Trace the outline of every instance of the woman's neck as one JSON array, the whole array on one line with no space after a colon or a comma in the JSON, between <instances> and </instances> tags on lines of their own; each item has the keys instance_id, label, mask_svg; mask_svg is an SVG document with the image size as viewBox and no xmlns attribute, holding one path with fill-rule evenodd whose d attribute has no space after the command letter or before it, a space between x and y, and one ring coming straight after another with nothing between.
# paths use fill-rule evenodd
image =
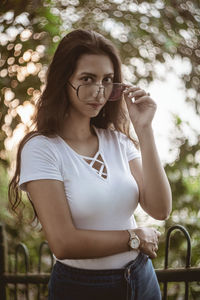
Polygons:
<instances>
[{"instance_id":1,"label":"woman's neck","mask_svg":"<svg viewBox=\"0 0 200 300\"><path fill-rule=\"evenodd\" d=\"M70 118L70 116L67 116L64 122L64 124L62 130L60 134L61 137L67 140L74 140L85 141L89 139L94 133L93 129L91 127L89 118Z\"/></svg>"}]
</instances>

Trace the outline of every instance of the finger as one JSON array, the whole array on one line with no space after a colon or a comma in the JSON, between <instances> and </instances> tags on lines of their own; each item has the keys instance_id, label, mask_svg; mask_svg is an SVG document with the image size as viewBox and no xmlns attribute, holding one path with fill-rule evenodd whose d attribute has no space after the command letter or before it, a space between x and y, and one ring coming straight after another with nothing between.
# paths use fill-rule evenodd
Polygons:
<instances>
[{"instance_id":1,"label":"finger","mask_svg":"<svg viewBox=\"0 0 200 300\"><path fill-rule=\"evenodd\" d=\"M153 259L157 257L157 255L155 251L151 252L148 254L151 259Z\"/></svg>"},{"instance_id":2,"label":"finger","mask_svg":"<svg viewBox=\"0 0 200 300\"><path fill-rule=\"evenodd\" d=\"M155 252L156 246L158 245L154 244L152 246L152 252Z\"/></svg>"},{"instance_id":3,"label":"finger","mask_svg":"<svg viewBox=\"0 0 200 300\"><path fill-rule=\"evenodd\" d=\"M158 250L158 245L156 244L154 248L154 252L157 252Z\"/></svg>"},{"instance_id":4,"label":"finger","mask_svg":"<svg viewBox=\"0 0 200 300\"><path fill-rule=\"evenodd\" d=\"M143 93L149 96L150 96L150 93L145 91L139 87L135 86L124 86L124 88L123 93L126 94L132 92L137 92L135 91L139 92L142 91L140 92L145 92Z\"/></svg>"},{"instance_id":5,"label":"finger","mask_svg":"<svg viewBox=\"0 0 200 300\"><path fill-rule=\"evenodd\" d=\"M131 92L129 91L134 91L139 90L142 88L135 86L129 86L128 85L124 86L125 88L123 92L126 93Z\"/></svg>"},{"instance_id":6,"label":"finger","mask_svg":"<svg viewBox=\"0 0 200 300\"><path fill-rule=\"evenodd\" d=\"M157 243L156 245L155 243L152 247L152 254L154 258L157 256L156 252L158 249Z\"/></svg>"},{"instance_id":7,"label":"finger","mask_svg":"<svg viewBox=\"0 0 200 300\"><path fill-rule=\"evenodd\" d=\"M158 243L159 241L159 237L160 239L161 233L159 231L155 230L154 229L155 235L155 242Z\"/></svg>"},{"instance_id":8,"label":"finger","mask_svg":"<svg viewBox=\"0 0 200 300\"><path fill-rule=\"evenodd\" d=\"M150 93L148 93L145 91L141 89L137 89L139 90L131 91L129 92L132 93L131 95L136 98L143 96L146 96L150 97Z\"/></svg>"},{"instance_id":9,"label":"finger","mask_svg":"<svg viewBox=\"0 0 200 300\"><path fill-rule=\"evenodd\" d=\"M157 257L157 255L154 251L151 258L153 259Z\"/></svg>"},{"instance_id":10,"label":"finger","mask_svg":"<svg viewBox=\"0 0 200 300\"><path fill-rule=\"evenodd\" d=\"M156 252L158 249L158 245L159 244L156 243L152 244L151 249L152 252Z\"/></svg>"},{"instance_id":11,"label":"finger","mask_svg":"<svg viewBox=\"0 0 200 300\"><path fill-rule=\"evenodd\" d=\"M136 87L132 88L134 87L126 89L124 91L124 95L128 97L129 98L134 98L132 97L137 98L145 95L149 96L150 94L145 92L145 91L140 88Z\"/></svg>"},{"instance_id":12,"label":"finger","mask_svg":"<svg viewBox=\"0 0 200 300\"><path fill-rule=\"evenodd\" d=\"M140 97L137 99L135 99L134 104L136 104L143 103L148 101L148 105L152 105L154 108L156 106L155 102L148 96L146 95L141 97Z\"/></svg>"},{"instance_id":13,"label":"finger","mask_svg":"<svg viewBox=\"0 0 200 300\"><path fill-rule=\"evenodd\" d=\"M130 99L134 98L135 100L141 97L146 95L146 93L142 90L136 90L138 91L133 92L135 91L129 91L128 95L126 96Z\"/></svg>"},{"instance_id":14,"label":"finger","mask_svg":"<svg viewBox=\"0 0 200 300\"><path fill-rule=\"evenodd\" d=\"M133 97L137 98L138 97L142 96L143 95L147 95L145 91L141 89L139 90L137 90L133 92Z\"/></svg>"},{"instance_id":15,"label":"finger","mask_svg":"<svg viewBox=\"0 0 200 300\"><path fill-rule=\"evenodd\" d=\"M152 242L154 246L158 244L158 240L157 235L153 240Z\"/></svg>"},{"instance_id":16,"label":"finger","mask_svg":"<svg viewBox=\"0 0 200 300\"><path fill-rule=\"evenodd\" d=\"M155 232L158 238L162 235L161 234L158 230L155 230Z\"/></svg>"}]
</instances>

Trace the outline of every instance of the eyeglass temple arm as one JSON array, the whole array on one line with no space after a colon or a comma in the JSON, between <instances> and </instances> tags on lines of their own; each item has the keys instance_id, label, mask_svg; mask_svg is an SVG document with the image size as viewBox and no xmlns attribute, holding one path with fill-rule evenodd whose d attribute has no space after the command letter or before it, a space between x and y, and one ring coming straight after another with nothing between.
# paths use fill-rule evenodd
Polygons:
<instances>
[{"instance_id":1,"label":"eyeglass temple arm","mask_svg":"<svg viewBox=\"0 0 200 300\"><path fill-rule=\"evenodd\" d=\"M69 84L73 89L77 91L77 88L76 88L68 81Z\"/></svg>"}]
</instances>

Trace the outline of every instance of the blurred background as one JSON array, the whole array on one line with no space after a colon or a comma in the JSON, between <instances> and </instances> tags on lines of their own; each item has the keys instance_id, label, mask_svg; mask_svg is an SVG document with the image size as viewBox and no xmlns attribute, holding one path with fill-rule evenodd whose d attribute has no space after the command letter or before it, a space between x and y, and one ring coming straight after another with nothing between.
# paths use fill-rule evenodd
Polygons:
<instances>
[{"instance_id":1,"label":"blurred background","mask_svg":"<svg viewBox=\"0 0 200 300\"><path fill-rule=\"evenodd\" d=\"M160 0L144 1L122 0L17 0L0 0L0 161L0 222L4 223L6 228L8 247L10 254L10 265L12 270L12 245L20 241L24 242L29 248L31 256L31 266L33 270L37 260L37 247L44 238L43 233L27 224L33 216L32 208L24 194L24 220L19 221L11 213L8 206L7 190L9 180L13 174L17 145L24 135L31 130L31 118L34 112L35 105L45 85L45 74L57 46L62 37L72 30L79 28L92 29L101 33L112 41L120 51L123 64L124 81L139 86L151 93L151 97L156 101L158 108L153 124L158 150L169 179L173 195L173 210L169 219L165 221L157 221L147 216L139 207L136 212L136 218L139 225L145 224L156 227L163 233L157 259L153 261L156 268L163 268L165 233L170 226L176 224L181 224L189 231L192 243L192 266L200 266L200 144L200 12L200 1L171 0L165 1ZM185 263L186 243L181 233L177 231L173 236L170 248L170 267L182 267ZM171 295L169 299L182 299L183 285L173 284L170 290ZM200 287L194 284L190 286L191 299L200 299Z\"/></svg>"}]
</instances>

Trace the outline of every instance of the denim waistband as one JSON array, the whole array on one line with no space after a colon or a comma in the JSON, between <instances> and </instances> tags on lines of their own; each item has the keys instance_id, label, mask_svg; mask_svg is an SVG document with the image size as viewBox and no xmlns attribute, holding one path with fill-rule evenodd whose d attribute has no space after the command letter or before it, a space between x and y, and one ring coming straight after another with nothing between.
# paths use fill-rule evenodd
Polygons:
<instances>
[{"instance_id":1,"label":"denim waistband","mask_svg":"<svg viewBox=\"0 0 200 300\"><path fill-rule=\"evenodd\" d=\"M56 261L56 265L58 266L59 271L64 272L70 271L71 274L78 275L94 275L92 276L99 275L104 275L109 277L109 275L124 275L124 271L130 267L133 268L139 266L145 257L149 257L147 256L141 252L140 252L136 258L136 259L133 260L129 262L125 265L125 267L117 269L89 269L73 267L60 262L61 261Z\"/></svg>"},{"instance_id":2,"label":"denim waistband","mask_svg":"<svg viewBox=\"0 0 200 300\"><path fill-rule=\"evenodd\" d=\"M131 294L132 296L131 289L130 279L131 273L133 277L135 271L136 273L138 269L141 269L142 265L148 260L148 256L140 252L136 258L135 260L128 262L125 266L125 267L118 269L103 269L98 270L90 269L83 269L69 266L62 263L58 261L56 263L56 268L60 275L63 276L70 276L70 279L76 280L78 281L82 279L80 278L84 278L84 282L97 283L102 284L113 283L113 281L117 282L125 279L126 280L127 290L127 295L126 300L133 298L129 295ZM88 274L88 278L87 280L87 276Z\"/></svg>"}]
</instances>

